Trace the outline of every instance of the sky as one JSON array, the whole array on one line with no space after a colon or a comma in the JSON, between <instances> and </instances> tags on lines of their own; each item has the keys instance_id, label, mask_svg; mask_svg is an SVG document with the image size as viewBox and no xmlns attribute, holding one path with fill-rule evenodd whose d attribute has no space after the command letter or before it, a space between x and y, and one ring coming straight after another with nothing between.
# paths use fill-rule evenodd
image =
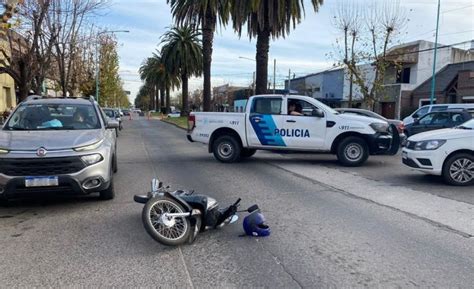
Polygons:
<instances>
[{"instance_id":1,"label":"sky","mask_svg":"<svg viewBox=\"0 0 474 289\"><path fill-rule=\"evenodd\" d=\"M93 21L108 30L129 30L129 33L116 33L119 45L120 68L119 72L124 84L124 89L132 92L129 100L133 101L141 84L137 71L144 59L148 57L158 48L160 37L173 23L170 9L165 0L110 0L110 5ZM308 0L305 0L306 16L285 39L278 39L271 42L269 58L269 77L273 78L273 60L276 59L276 86L282 86L291 69L291 76L297 77L331 68L337 59L329 55L336 52L336 40L342 36L332 24L337 8L351 0L325 0L318 13L314 12ZM255 70L255 38L251 41L244 33L240 39L230 27L218 29L214 41L212 72L212 86L227 84L239 86L249 86L252 82L252 75ZM474 39L474 0L441 0L441 9L439 27L439 44L453 44ZM407 17L408 21L405 27L396 40L398 44L418 40L434 41L436 24L437 0L400 0L400 8ZM190 79L190 91L202 87L202 79ZM356 4L366 8L375 0L353 0ZM469 49L471 44L467 43L456 47ZM377 2L392 1L396 0L377 0Z\"/></svg>"}]
</instances>

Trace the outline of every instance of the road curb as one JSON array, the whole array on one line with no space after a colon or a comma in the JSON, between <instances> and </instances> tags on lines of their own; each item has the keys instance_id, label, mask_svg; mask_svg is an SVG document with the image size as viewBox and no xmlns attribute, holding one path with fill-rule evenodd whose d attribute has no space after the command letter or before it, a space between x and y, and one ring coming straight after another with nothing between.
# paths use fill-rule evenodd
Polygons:
<instances>
[{"instance_id":1,"label":"road curb","mask_svg":"<svg viewBox=\"0 0 474 289\"><path fill-rule=\"evenodd\" d=\"M160 119L160 121L174 126L182 130L186 131L188 129L179 126L179 125L176 124L171 122L165 121L167 120Z\"/></svg>"}]
</instances>

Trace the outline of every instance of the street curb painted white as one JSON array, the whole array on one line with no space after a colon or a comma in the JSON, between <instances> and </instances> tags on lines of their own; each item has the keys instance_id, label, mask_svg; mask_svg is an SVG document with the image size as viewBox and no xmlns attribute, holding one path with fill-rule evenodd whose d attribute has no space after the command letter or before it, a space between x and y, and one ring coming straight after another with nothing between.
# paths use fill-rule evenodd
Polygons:
<instances>
[{"instance_id":1,"label":"street curb painted white","mask_svg":"<svg viewBox=\"0 0 474 289\"><path fill-rule=\"evenodd\" d=\"M186 131L188 129L183 128L176 124L171 122L166 121L162 119L159 120L165 123L170 124L178 128Z\"/></svg>"},{"instance_id":2,"label":"street curb painted white","mask_svg":"<svg viewBox=\"0 0 474 289\"><path fill-rule=\"evenodd\" d=\"M335 169L307 164L288 164L275 161L271 161L270 163L288 171L304 177L348 193L374 202L389 207L423 218L459 232L466 237L470 237L474 236L474 205L445 198L401 186L395 186L379 181L370 180L355 174L340 171Z\"/></svg>"}]
</instances>

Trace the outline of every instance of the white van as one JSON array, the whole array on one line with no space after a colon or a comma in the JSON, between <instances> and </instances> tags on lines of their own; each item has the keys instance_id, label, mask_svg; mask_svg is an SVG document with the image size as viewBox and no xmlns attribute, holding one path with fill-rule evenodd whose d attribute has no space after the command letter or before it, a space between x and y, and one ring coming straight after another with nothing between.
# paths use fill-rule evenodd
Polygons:
<instances>
[{"instance_id":1,"label":"white van","mask_svg":"<svg viewBox=\"0 0 474 289\"><path fill-rule=\"evenodd\" d=\"M474 103L455 103L453 104L440 104L426 105L422 106L410 115L406 117L402 120L405 125L415 122L413 120L421 117L429 112L442 111L449 109L461 109L474 110Z\"/></svg>"}]
</instances>

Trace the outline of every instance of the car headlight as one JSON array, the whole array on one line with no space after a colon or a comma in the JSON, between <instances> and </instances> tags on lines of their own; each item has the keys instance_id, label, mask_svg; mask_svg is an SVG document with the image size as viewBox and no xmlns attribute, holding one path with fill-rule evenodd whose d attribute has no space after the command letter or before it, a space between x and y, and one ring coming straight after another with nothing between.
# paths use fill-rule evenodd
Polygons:
<instances>
[{"instance_id":1,"label":"car headlight","mask_svg":"<svg viewBox=\"0 0 474 289\"><path fill-rule=\"evenodd\" d=\"M85 151L94 150L98 148L104 141L103 139L99 141L90 145L74 148L74 150L78 152Z\"/></svg>"},{"instance_id":2,"label":"car headlight","mask_svg":"<svg viewBox=\"0 0 474 289\"><path fill-rule=\"evenodd\" d=\"M389 125L387 124L389 123L372 123L371 122L370 127L375 130L373 131L380 132L388 132Z\"/></svg>"},{"instance_id":3,"label":"car headlight","mask_svg":"<svg viewBox=\"0 0 474 289\"><path fill-rule=\"evenodd\" d=\"M0 147L0 154L8 154L9 152L9 150L5 149L1 149Z\"/></svg>"},{"instance_id":4,"label":"car headlight","mask_svg":"<svg viewBox=\"0 0 474 289\"><path fill-rule=\"evenodd\" d=\"M82 156L81 158L84 163L89 166L97 163L103 160L103 158L101 154L94 154L90 155Z\"/></svg>"},{"instance_id":5,"label":"car headlight","mask_svg":"<svg viewBox=\"0 0 474 289\"><path fill-rule=\"evenodd\" d=\"M425 141L421 141L416 143L414 149L417 150L435 150L442 146L442 145L446 143L446 140L429 140Z\"/></svg>"}]
</instances>

